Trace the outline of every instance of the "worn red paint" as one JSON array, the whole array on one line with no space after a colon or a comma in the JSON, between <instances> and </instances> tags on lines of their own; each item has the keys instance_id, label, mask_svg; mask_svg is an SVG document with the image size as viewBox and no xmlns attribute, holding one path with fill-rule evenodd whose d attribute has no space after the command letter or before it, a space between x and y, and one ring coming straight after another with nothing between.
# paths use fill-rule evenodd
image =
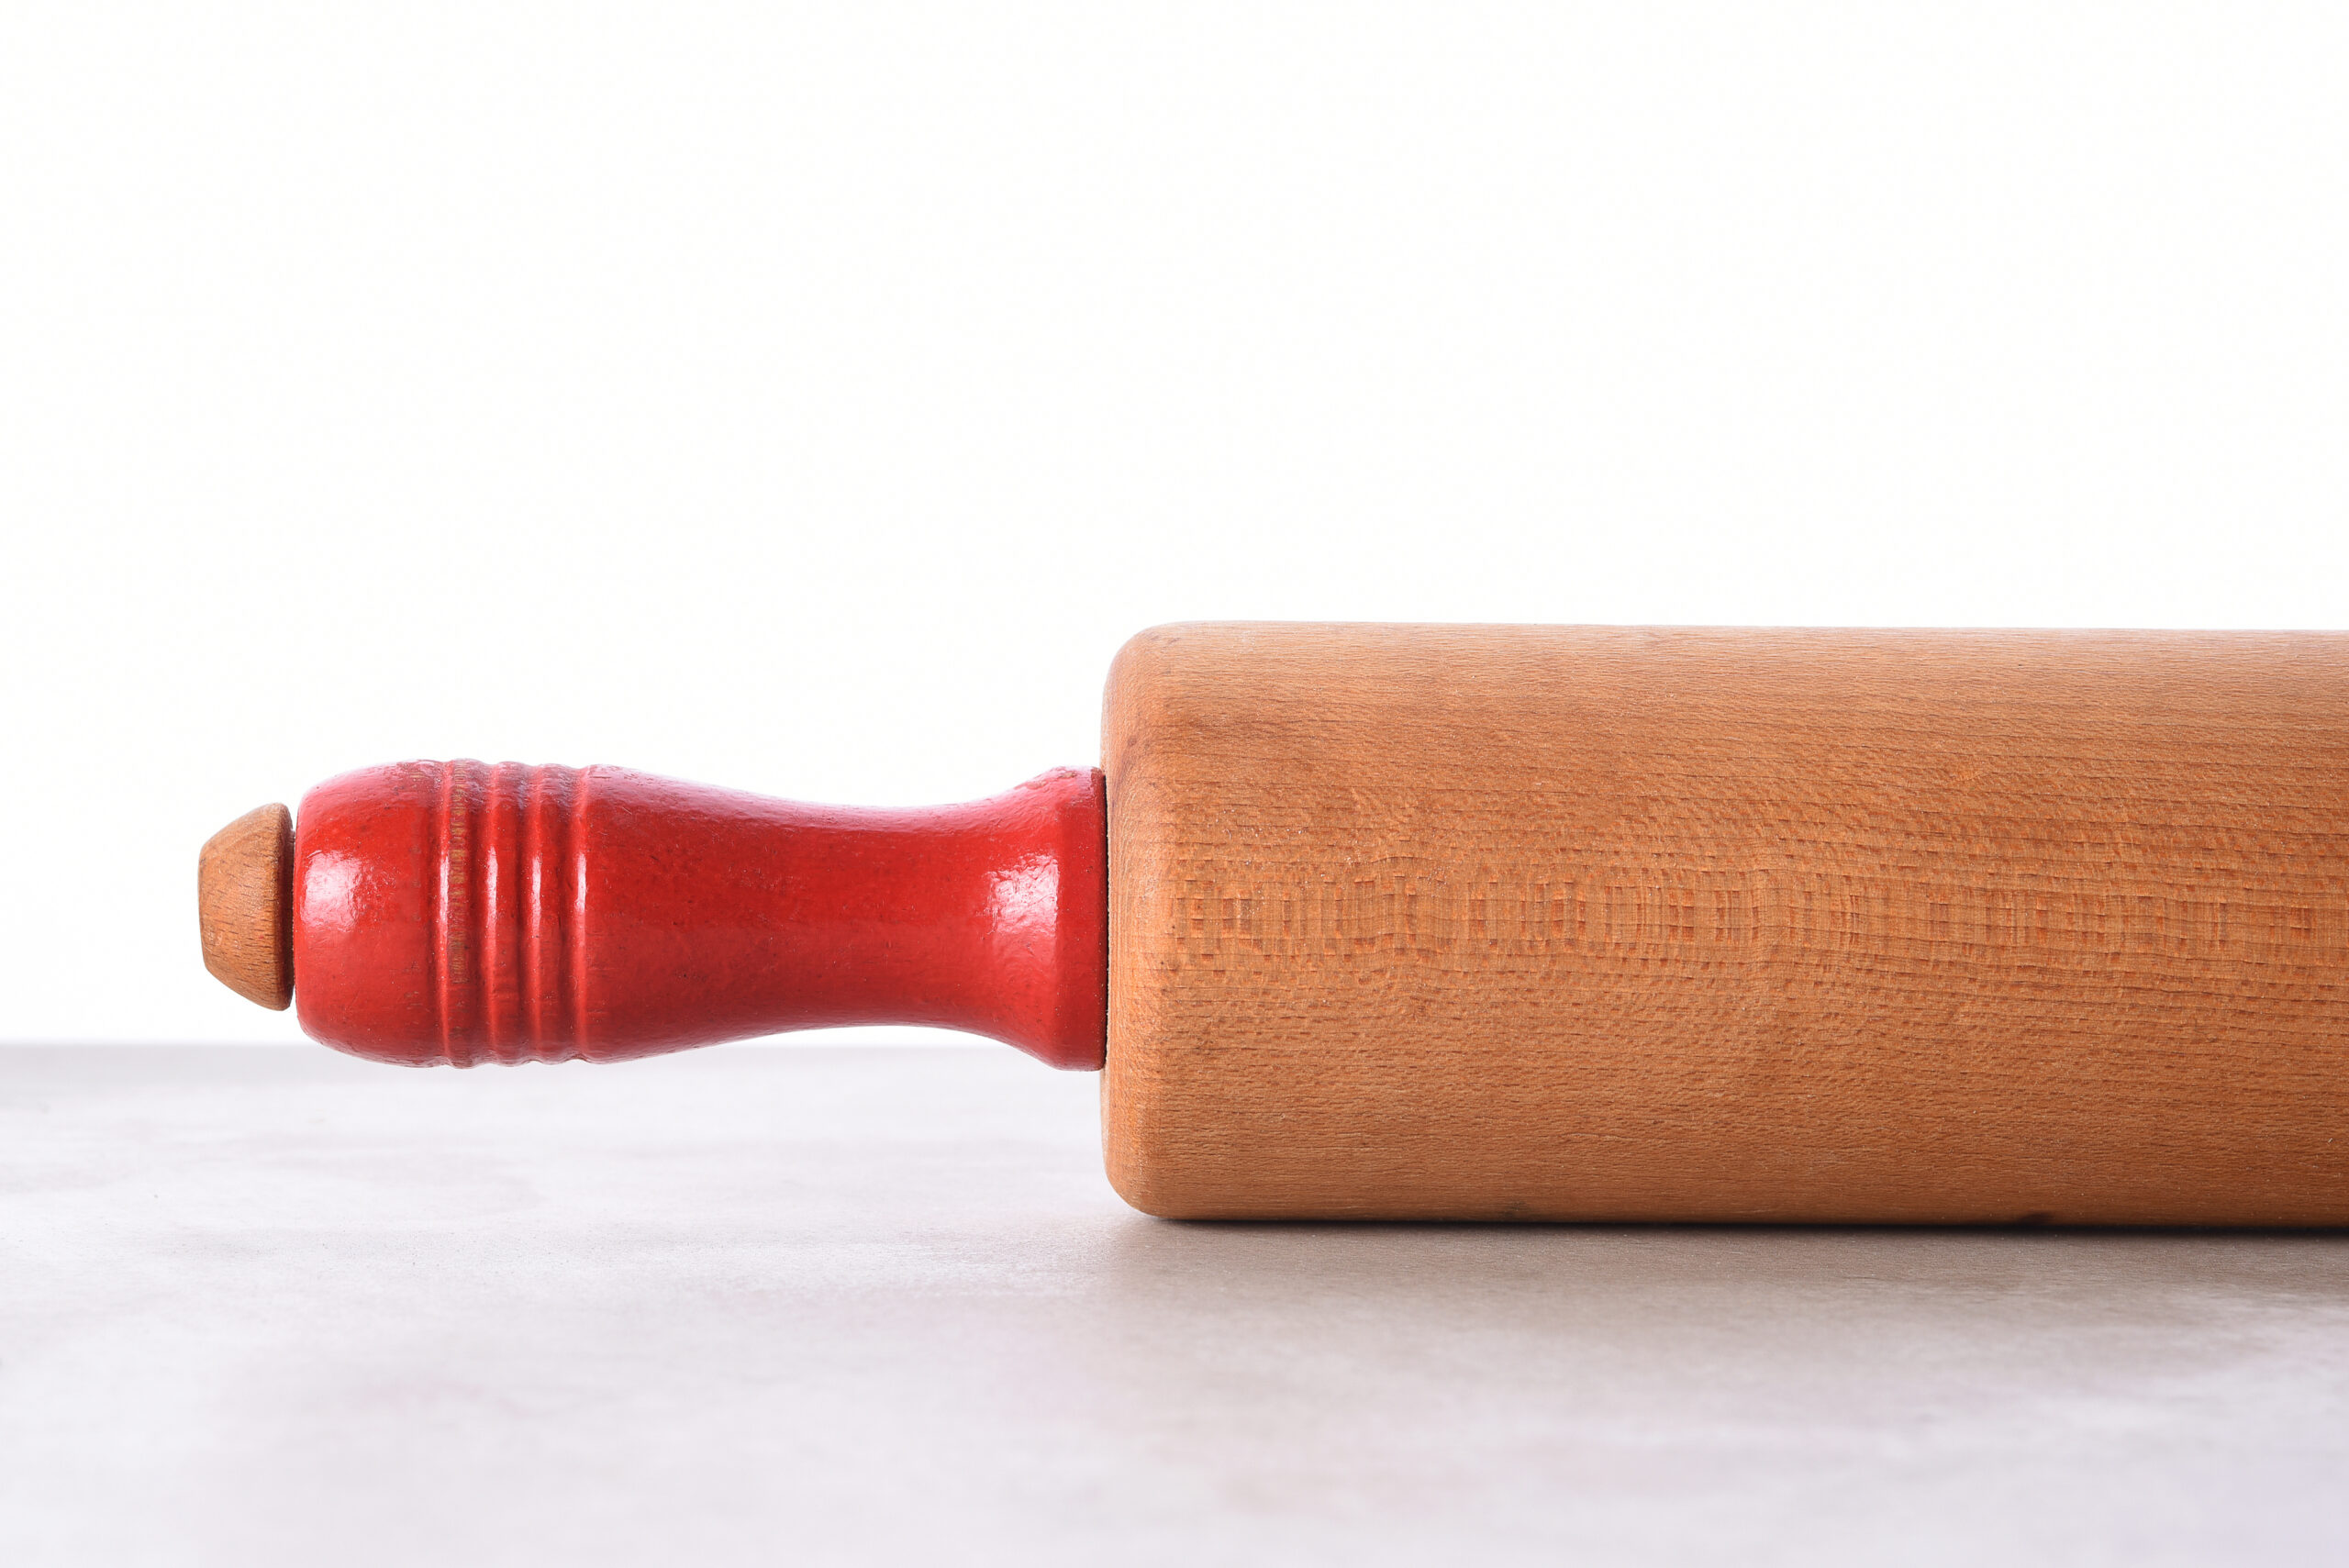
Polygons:
<instances>
[{"instance_id":1,"label":"worn red paint","mask_svg":"<svg viewBox=\"0 0 2349 1568\"><path fill-rule=\"evenodd\" d=\"M461 762L400 763L343 774L309 792L297 812L293 929L296 1006L307 1034L361 1057L412 1064L623 1059L788 1029L857 1024L924 1024L963 1029L1002 1040L1055 1066L1095 1070L1103 1063L1107 989L1105 805L1097 770L1055 770L990 799L934 808L889 810L801 805L601 766L580 770Z\"/></svg>"}]
</instances>

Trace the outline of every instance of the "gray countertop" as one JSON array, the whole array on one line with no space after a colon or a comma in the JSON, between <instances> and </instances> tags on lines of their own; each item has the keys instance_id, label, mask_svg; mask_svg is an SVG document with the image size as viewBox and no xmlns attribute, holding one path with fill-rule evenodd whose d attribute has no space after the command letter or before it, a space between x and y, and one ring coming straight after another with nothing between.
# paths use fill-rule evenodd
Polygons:
<instances>
[{"instance_id":1,"label":"gray countertop","mask_svg":"<svg viewBox=\"0 0 2349 1568\"><path fill-rule=\"evenodd\" d=\"M732 1048L617 1067L402 1073L306 1049L0 1047L0 1560L14 1563L1164 1562L2170 1562L2340 1560L2349 1545L2349 1238L2338 1236L1164 1224L1124 1209L1098 1173L1092 1082L985 1050Z\"/></svg>"}]
</instances>

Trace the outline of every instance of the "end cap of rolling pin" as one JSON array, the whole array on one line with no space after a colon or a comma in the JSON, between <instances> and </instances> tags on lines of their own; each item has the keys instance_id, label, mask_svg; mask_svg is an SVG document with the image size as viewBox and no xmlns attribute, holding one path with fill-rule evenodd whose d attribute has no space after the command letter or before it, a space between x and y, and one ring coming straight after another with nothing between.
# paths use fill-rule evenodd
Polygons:
<instances>
[{"instance_id":1,"label":"end cap of rolling pin","mask_svg":"<svg viewBox=\"0 0 2349 1568\"><path fill-rule=\"evenodd\" d=\"M293 995L292 915L293 819L286 806L277 803L248 812L218 831L204 845L199 861L199 911L204 962L209 972L239 995L273 1011L288 1008Z\"/></svg>"}]
</instances>

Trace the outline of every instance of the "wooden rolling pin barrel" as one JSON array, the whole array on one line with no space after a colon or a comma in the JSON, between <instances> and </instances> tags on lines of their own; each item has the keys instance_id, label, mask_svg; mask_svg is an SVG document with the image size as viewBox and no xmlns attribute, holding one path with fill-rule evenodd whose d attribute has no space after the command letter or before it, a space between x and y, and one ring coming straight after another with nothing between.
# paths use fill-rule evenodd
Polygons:
<instances>
[{"instance_id":1,"label":"wooden rolling pin barrel","mask_svg":"<svg viewBox=\"0 0 2349 1568\"><path fill-rule=\"evenodd\" d=\"M920 812L807 806L612 769L415 762L351 773L229 826L204 851L204 951L214 973L330 1045L391 1062L609 1061L795 1028L867 1022L940 1024L998 1037L1060 1068L1101 1069L1108 1174L1138 1208L1179 1218L1936 1222L2266 1226L2349 1225L2349 635L1200 624L1145 631L1118 655L1107 691L1102 771L1055 771L990 800Z\"/></svg>"}]
</instances>

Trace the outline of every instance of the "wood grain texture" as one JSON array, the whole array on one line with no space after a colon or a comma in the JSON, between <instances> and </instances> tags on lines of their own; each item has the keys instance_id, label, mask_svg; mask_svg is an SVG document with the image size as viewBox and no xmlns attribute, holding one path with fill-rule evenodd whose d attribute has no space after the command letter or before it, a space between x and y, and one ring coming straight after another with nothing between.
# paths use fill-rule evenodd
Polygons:
<instances>
[{"instance_id":1,"label":"wood grain texture","mask_svg":"<svg viewBox=\"0 0 2349 1568\"><path fill-rule=\"evenodd\" d=\"M1103 1118L1111 1180L1137 1207L1168 1217L1993 1222L2313 1226L2349 1224L2349 635L1191 624L1146 631L1119 655L1107 693L1104 752L1110 808L1111 1015Z\"/></svg>"},{"instance_id":2,"label":"wood grain texture","mask_svg":"<svg viewBox=\"0 0 2349 1568\"><path fill-rule=\"evenodd\" d=\"M203 956L206 970L242 997L276 1011L289 1007L295 987L291 943L293 820L285 806L274 803L248 812L215 834L205 845L199 857L199 917Z\"/></svg>"}]
</instances>

